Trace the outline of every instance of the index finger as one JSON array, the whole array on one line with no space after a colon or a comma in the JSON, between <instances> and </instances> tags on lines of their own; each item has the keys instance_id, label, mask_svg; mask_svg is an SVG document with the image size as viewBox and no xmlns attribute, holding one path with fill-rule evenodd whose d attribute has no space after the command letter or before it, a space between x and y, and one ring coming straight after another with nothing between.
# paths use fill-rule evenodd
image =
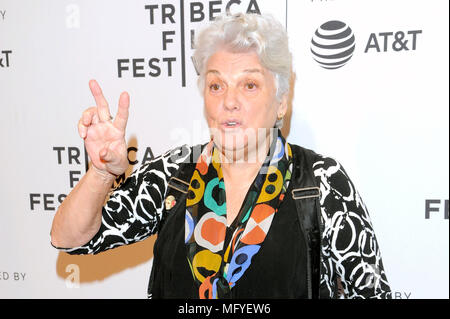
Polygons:
<instances>
[{"instance_id":1,"label":"index finger","mask_svg":"<svg viewBox=\"0 0 450 319\"><path fill-rule=\"evenodd\" d=\"M96 103L98 110L98 114L100 121L109 121L111 117L107 101L106 100L98 83L94 80L90 80L89 82L89 86L92 94L96 102Z\"/></svg>"}]
</instances>

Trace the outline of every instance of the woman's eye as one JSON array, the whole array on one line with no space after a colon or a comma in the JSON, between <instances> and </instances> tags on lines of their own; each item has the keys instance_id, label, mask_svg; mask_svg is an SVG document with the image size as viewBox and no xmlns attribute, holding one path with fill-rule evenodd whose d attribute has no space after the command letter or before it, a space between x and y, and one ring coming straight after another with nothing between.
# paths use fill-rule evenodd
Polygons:
<instances>
[{"instance_id":1,"label":"woman's eye","mask_svg":"<svg viewBox=\"0 0 450 319\"><path fill-rule=\"evenodd\" d=\"M211 84L210 86L210 90L213 91L219 91L220 89L220 85L218 84Z\"/></svg>"},{"instance_id":2,"label":"woman's eye","mask_svg":"<svg viewBox=\"0 0 450 319\"><path fill-rule=\"evenodd\" d=\"M251 82L250 82L245 85L246 89L250 90L254 90L258 87L257 86L255 83Z\"/></svg>"}]
</instances>

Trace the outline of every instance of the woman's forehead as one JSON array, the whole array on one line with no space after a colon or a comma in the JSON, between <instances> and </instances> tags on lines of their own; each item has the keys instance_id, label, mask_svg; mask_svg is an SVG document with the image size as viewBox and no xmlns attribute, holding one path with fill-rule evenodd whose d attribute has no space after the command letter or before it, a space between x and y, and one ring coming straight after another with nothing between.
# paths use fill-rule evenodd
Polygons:
<instances>
[{"instance_id":1,"label":"woman's forehead","mask_svg":"<svg viewBox=\"0 0 450 319\"><path fill-rule=\"evenodd\" d=\"M240 72L243 73L258 73L265 74L265 68L261 65L259 57L255 52L236 53L224 50L216 51L208 60L206 72L209 73Z\"/></svg>"},{"instance_id":2,"label":"woman's forehead","mask_svg":"<svg viewBox=\"0 0 450 319\"><path fill-rule=\"evenodd\" d=\"M239 73L244 74L256 74L264 76L265 74L264 70L258 68L255 68L251 69L247 69L239 70ZM210 74L219 76L222 74L219 70L213 69L208 69L206 73L206 75Z\"/></svg>"}]
</instances>

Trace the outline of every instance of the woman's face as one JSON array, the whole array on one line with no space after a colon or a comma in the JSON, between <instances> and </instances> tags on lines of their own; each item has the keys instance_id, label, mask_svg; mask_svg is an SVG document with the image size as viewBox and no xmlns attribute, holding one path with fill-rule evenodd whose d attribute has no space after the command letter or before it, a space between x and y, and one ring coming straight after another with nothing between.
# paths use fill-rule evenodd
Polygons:
<instances>
[{"instance_id":1,"label":"woman's face","mask_svg":"<svg viewBox=\"0 0 450 319\"><path fill-rule=\"evenodd\" d=\"M225 152L254 152L257 146L256 140L260 146L268 138L278 116L284 116L287 106L286 96L281 101L277 100L275 80L273 74L261 65L258 55L254 52L240 53L233 53L226 50L220 50L209 58L206 69L204 94L205 114L215 144Z\"/></svg>"}]
</instances>

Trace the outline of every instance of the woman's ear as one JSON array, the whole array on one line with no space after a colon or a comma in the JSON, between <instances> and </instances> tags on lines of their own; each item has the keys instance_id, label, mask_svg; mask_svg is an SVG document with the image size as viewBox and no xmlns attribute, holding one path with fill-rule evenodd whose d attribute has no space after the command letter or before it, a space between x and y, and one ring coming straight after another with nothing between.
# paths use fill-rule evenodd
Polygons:
<instances>
[{"instance_id":1,"label":"woman's ear","mask_svg":"<svg viewBox=\"0 0 450 319\"><path fill-rule=\"evenodd\" d=\"M277 112L277 115L280 119L280 117L284 117L287 111L288 105L288 95L286 92L281 98L279 102L279 104Z\"/></svg>"}]
</instances>

